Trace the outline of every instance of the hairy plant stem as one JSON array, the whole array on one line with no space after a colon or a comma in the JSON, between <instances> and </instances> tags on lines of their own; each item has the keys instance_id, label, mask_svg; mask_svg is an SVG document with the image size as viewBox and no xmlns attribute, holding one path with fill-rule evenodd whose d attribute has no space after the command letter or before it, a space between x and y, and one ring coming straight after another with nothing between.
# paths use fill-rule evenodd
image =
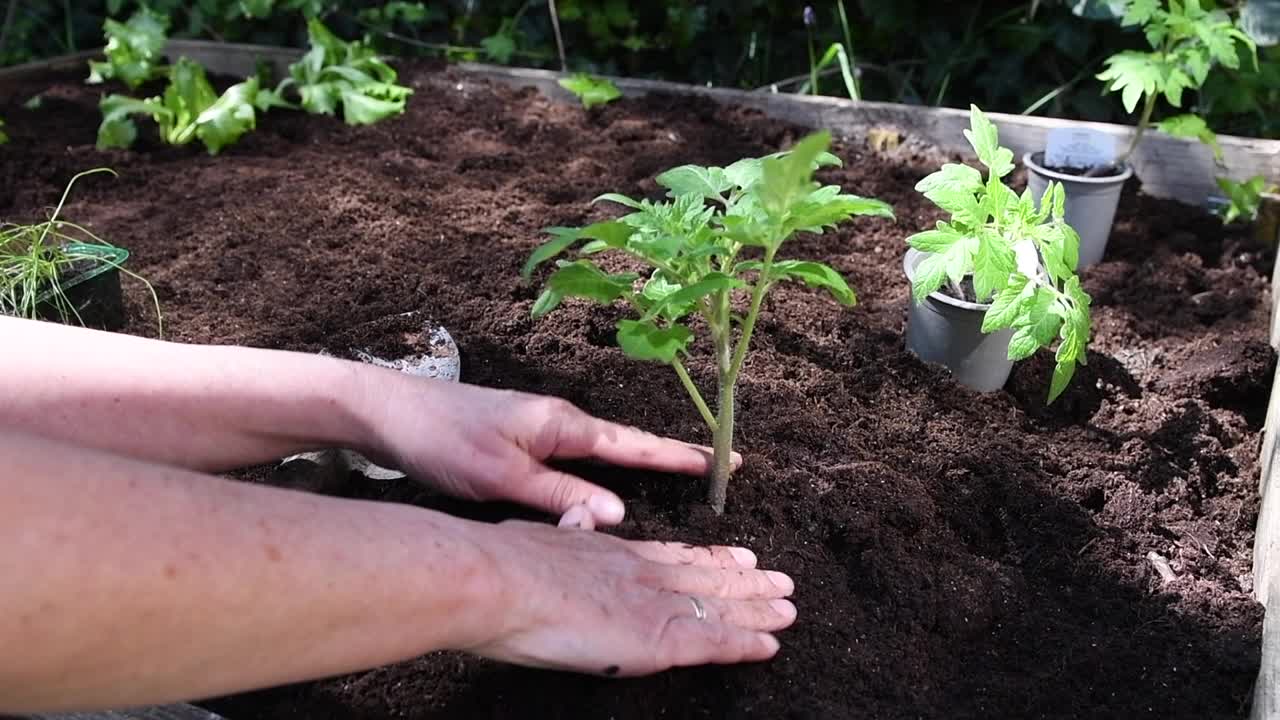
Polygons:
<instances>
[{"instance_id":1,"label":"hairy plant stem","mask_svg":"<svg viewBox=\"0 0 1280 720\"><path fill-rule=\"evenodd\" d=\"M1120 164L1127 164L1131 155L1135 152L1145 134L1150 122L1156 103L1157 97L1154 93L1148 95L1145 102L1144 109L1136 130L1128 148L1120 159Z\"/></svg>"},{"instance_id":2,"label":"hairy plant stem","mask_svg":"<svg viewBox=\"0 0 1280 720\"><path fill-rule=\"evenodd\" d=\"M758 280L753 290L750 308L743 323L742 334L735 348L732 342L732 329L730 295L727 291L720 294L714 313L717 319L716 326L721 330L715 337L718 378L718 415L713 436L713 470L709 485L708 500L715 514L724 514L728 484L732 470L731 458L734 432L735 389L745 358L764 297L769 287L769 277L776 249L772 247L766 251Z\"/></svg>"}]
</instances>

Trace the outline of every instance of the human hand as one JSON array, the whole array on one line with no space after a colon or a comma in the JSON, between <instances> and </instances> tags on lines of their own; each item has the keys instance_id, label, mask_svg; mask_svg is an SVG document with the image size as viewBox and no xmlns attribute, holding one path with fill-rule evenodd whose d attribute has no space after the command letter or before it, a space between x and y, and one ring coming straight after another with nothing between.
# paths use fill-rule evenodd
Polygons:
<instances>
[{"instance_id":1,"label":"human hand","mask_svg":"<svg viewBox=\"0 0 1280 720\"><path fill-rule=\"evenodd\" d=\"M492 563L484 608L465 623L474 640L460 648L486 657L527 666L613 676L639 676L681 666L762 661L773 657L780 645L772 633L790 626L796 618L796 607L785 598L795 589L792 580L782 573L757 570L755 555L745 548L699 547L676 543L629 541L600 533L521 522L509 522L494 526L478 526L475 541Z\"/></svg>"},{"instance_id":2,"label":"human hand","mask_svg":"<svg viewBox=\"0 0 1280 720\"><path fill-rule=\"evenodd\" d=\"M555 398L461 384L424 380L379 370L367 393L374 416L371 446L376 456L421 481L459 498L478 500L507 500L559 514L579 505L590 509L595 522L609 526L623 521L624 505L614 493L546 465L547 460L596 459L621 466L693 475L706 475L711 464L711 450L594 418L565 401ZM740 465L742 459L735 452L734 465Z\"/></svg>"}]
</instances>

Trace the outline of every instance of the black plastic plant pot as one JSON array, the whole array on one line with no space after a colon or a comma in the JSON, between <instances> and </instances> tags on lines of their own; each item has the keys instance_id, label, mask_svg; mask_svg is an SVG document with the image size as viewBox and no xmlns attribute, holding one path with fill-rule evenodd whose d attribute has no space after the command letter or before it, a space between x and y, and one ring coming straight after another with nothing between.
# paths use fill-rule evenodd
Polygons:
<instances>
[{"instance_id":1,"label":"black plastic plant pot","mask_svg":"<svg viewBox=\"0 0 1280 720\"><path fill-rule=\"evenodd\" d=\"M69 322L106 330L117 330L124 326L126 320L119 268L129 256L128 250L112 246L84 244L69 244L63 249L81 258L60 275L57 292L51 288L44 291L37 299L37 313L43 319L62 322Z\"/></svg>"},{"instance_id":2,"label":"black plastic plant pot","mask_svg":"<svg viewBox=\"0 0 1280 720\"><path fill-rule=\"evenodd\" d=\"M1126 165L1120 174L1102 177L1089 177L1058 172L1042 166L1043 152L1026 153L1022 159L1028 171L1028 187L1038 203L1049 183L1054 180L1063 185L1065 192L1065 221L1080 235L1079 269L1100 262L1105 253L1123 186L1133 174L1132 168Z\"/></svg>"},{"instance_id":3,"label":"black plastic plant pot","mask_svg":"<svg viewBox=\"0 0 1280 720\"><path fill-rule=\"evenodd\" d=\"M1009 377L1014 363L1008 359L1008 349L1013 330L1007 329L988 334L981 332L983 319L989 305L969 302L951 297L939 291L931 294L918 304L909 298L909 313L906 337L908 349L925 361L945 365L959 384L980 392L993 392L1003 388ZM913 281L916 268L928 255L910 248L904 258L904 270L909 281Z\"/></svg>"}]
</instances>

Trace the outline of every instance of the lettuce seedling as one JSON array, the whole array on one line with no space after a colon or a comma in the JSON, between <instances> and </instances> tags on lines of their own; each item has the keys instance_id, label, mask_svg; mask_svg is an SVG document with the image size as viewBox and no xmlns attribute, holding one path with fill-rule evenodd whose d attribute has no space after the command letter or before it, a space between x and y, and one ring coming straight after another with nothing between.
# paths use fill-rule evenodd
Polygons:
<instances>
[{"instance_id":1,"label":"lettuce seedling","mask_svg":"<svg viewBox=\"0 0 1280 720\"><path fill-rule=\"evenodd\" d=\"M1242 49L1256 68L1258 63L1256 43L1237 27L1224 10L1205 10L1197 0L1124 0L1122 24L1127 27L1141 26L1152 51L1124 50L1105 60L1106 69L1096 77L1103 81L1108 92L1119 92L1127 113L1136 112L1140 100L1143 105L1137 129L1128 148L1118 161L1124 163L1137 148L1150 124L1158 98L1162 95L1172 107L1181 108L1184 90L1199 90L1204 84L1213 65L1217 63L1234 70L1240 67ZM1158 127L1168 134L1198 139L1210 146L1221 161L1221 150L1213 133L1202 118L1194 114L1181 114L1162 121Z\"/></svg>"},{"instance_id":2,"label":"lettuce seedling","mask_svg":"<svg viewBox=\"0 0 1280 720\"><path fill-rule=\"evenodd\" d=\"M264 101L260 96L259 83L256 76L230 87L219 97L213 89L200 65L186 58L182 58L169 69L170 81L161 97L140 99L114 94L104 97L99 104L104 118L99 128L97 145L101 149L130 147L137 136L137 128L131 116L137 114L150 116L159 126L161 140L172 145L184 145L198 138L212 156L255 127L257 104Z\"/></svg>"},{"instance_id":3,"label":"lettuce seedling","mask_svg":"<svg viewBox=\"0 0 1280 720\"><path fill-rule=\"evenodd\" d=\"M271 104L293 107L283 99L286 88L294 87L299 95L302 109L313 114L333 115L341 104L344 122L350 126L370 124L403 112L411 89L396 84L397 72L379 58L375 50L364 41L345 42L338 38L318 19L312 18L307 21L311 47L302 59L290 66L290 75L269 96Z\"/></svg>"},{"instance_id":4,"label":"lettuce seedling","mask_svg":"<svg viewBox=\"0 0 1280 720\"><path fill-rule=\"evenodd\" d=\"M123 82L131 89L136 89L146 81L163 76L164 68L159 65L167 38L168 18L152 12L144 7L136 12L124 23L110 19L106 19L103 26L107 41L104 51L106 62L91 61L88 83L101 83L107 80L117 79Z\"/></svg>"},{"instance_id":5,"label":"lettuce seedling","mask_svg":"<svg viewBox=\"0 0 1280 720\"><path fill-rule=\"evenodd\" d=\"M561 87L569 91L579 99L585 109L590 109L594 106L607 104L622 97L622 93L613 82L605 78L596 77L583 73L580 73L561 79L557 82Z\"/></svg>"},{"instance_id":6,"label":"lettuce seedling","mask_svg":"<svg viewBox=\"0 0 1280 720\"><path fill-rule=\"evenodd\" d=\"M744 159L725 167L679 166L656 177L657 184L668 189L667 200L653 202L610 193L595 199L628 207L632 212L618 219L578 228L548 228L552 239L534 252L521 272L527 280L538 266L580 244L577 260L561 260L532 309L533 317L544 316L570 296L607 304L625 300L636 316L618 322L616 340L626 356L671 365L713 435L714 461L708 499L717 514L724 510L734 429L734 393L765 296L778 282L797 281L829 292L841 305L854 306L856 295L839 272L822 263L777 257L782 244L799 231L817 234L859 214L893 218L891 207L881 201L845 194L835 185L820 186L812 177L820 166L841 164L829 151L830 135L824 131L801 140L791 151L756 159ZM718 395L717 412L712 411L683 365L695 337L694 318L699 318L709 335L714 352ZM610 273L592 261L594 255L610 251L641 262L648 268L644 276L632 272ZM737 298L748 299L745 310L733 306Z\"/></svg>"},{"instance_id":7,"label":"lettuce seedling","mask_svg":"<svg viewBox=\"0 0 1280 720\"><path fill-rule=\"evenodd\" d=\"M980 171L966 165L947 164L918 183L915 189L952 216L950 221L939 221L936 228L908 237L909 245L929 255L918 265L913 282L913 298L918 303L945 285L956 298L991 304L984 317L983 332L1014 328L1007 357L1020 361L1058 341L1056 360L1048 401L1056 399L1068 385L1078 364L1086 365L1086 352L1090 337L1090 298L1083 290L1076 274L1080 237L1064 220L1065 190L1058 182L1051 182L1037 205L1029 189L1019 196L1001 180L1014 170L1012 151L999 146L997 127L975 106L971 106L971 128L964 133L988 172L985 182ZM966 297L965 285L972 284L973 297Z\"/></svg>"}]
</instances>

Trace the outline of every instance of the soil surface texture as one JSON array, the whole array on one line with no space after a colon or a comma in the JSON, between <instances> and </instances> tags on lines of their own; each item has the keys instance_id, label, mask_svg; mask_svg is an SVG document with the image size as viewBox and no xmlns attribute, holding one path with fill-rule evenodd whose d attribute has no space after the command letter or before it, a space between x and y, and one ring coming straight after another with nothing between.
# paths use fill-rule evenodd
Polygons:
<instances>
[{"instance_id":1,"label":"soil surface texture","mask_svg":"<svg viewBox=\"0 0 1280 720\"><path fill-rule=\"evenodd\" d=\"M917 141L880 155L852 137L836 147L846 167L824 171L824 180L893 204L898 220L859 219L825 235L797 237L782 255L826 260L852 281L861 303L849 310L802 286L778 287L766 303L739 391L737 446L747 461L730 486L727 514L713 517L693 480L589 466L574 469L621 492L630 506L621 535L752 547L764 565L793 575L800 616L775 661L758 666L698 668L627 682L526 670L443 652L365 673L211 701L209 706L230 718L1053 718L1244 718L1258 665L1262 611L1251 599L1250 556L1257 511L1258 447L1276 355L1267 344L1270 254L1196 209L1140 195L1136 180L1125 191L1106 261L1082 273L1096 319L1089 361L1057 404L1045 408L1051 357L1021 363L1005 391L982 396L964 390L903 348L909 289L901 268L904 238L942 218L912 187L948 157ZM518 281L518 271L547 226L583 224L617 213L590 200L609 191L657 198L656 173L683 163L720 164L785 148L804 132L754 111L661 94L591 110L472 80L434 64L408 64L402 79L416 89L405 116L371 127L349 129L334 119L278 110L260 119L258 129L216 158L197 147L163 147L145 123L133 151L96 151L99 88L82 85L83 73L56 73L0 86L0 113L13 140L0 151L0 218L40 218L73 173L105 164L121 175L83 180L63 214L133 252L129 267L155 284L171 340L348 353L355 346L391 358L408 329L379 319L417 310L441 321L457 341L466 382L562 396L599 416L694 441L710 439L670 368L626 360L612 338L622 310L572 302L540 322L529 318L538 287ZM427 506L493 521L520 513L514 508L453 503L409 482L374 482L352 476L333 493ZM146 290L125 277L129 332L154 336L157 326ZM701 344L690 372L709 389L712 369ZM244 482L285 482L267 468L238 474ZM1177 579L1163 582L1148 554L1166 558ZM36 92L44 97L40 110L21 107Z\"/></svg>"}]
</instances>

